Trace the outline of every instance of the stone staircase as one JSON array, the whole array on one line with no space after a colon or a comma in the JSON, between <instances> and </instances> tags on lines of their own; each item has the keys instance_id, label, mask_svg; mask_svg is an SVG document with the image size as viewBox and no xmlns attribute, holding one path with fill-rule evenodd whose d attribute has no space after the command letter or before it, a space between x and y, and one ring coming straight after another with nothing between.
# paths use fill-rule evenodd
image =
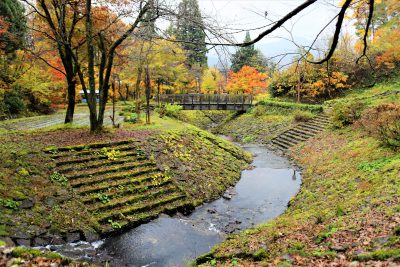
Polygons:
<instances>
[{"instance_id":1,"label":"stone staircase","mask_svg":"<svg viewBox=\"0 0 400 267\"><path fill-rule=\"evenodd\" d=\"M322 113L317 116L311 120L307 122L300 123L294 127L282 133L276 137L271 140L270 144L275 148L284 151L296 145L301 142L303 142L321 132L331 125L331 123L329 119L329 115Z\"/></svg>"},{"instance_id":2,"label":"stone staircase","mask_svg":"<svg viewBox=\"0 0 400 267\"><path fill-rule=\"evenodd\" d=\"M177 211L184 211L193 209L193 205L190 199L175 183L171 175L160 170L153 160L149 159L140 147L140 142L133 140L128 140L112 143L101 143L70 147L46 149L56 164L55 173L67 178L69 184L82 202L86 205L87 210L92 213L100 226L99 233L104 236L116 231L120 231L130 227L138 226L155 218L161 213L171 214Z\"/></svg>"}]
</instances>

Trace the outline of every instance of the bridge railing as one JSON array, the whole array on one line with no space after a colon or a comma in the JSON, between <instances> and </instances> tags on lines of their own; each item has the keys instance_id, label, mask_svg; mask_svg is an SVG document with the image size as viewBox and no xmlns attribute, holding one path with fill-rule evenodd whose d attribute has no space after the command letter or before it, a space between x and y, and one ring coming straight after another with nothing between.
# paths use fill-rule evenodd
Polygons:
<instances>
[{"instance_id":1,"label":"bridge railing","mask_svg":"<svg viewBox=\"0 0 400 267\"><path fill-rule=\"evenodd\" d=\"M253 95L237 94L161 94L156 97L157 102L175 104L181 105L204 104L204 105L209 104L222 104L220 105L226 104L233 105L237 104L237 105L241 104L252 105L253 99Z\"/></svg>"}]
</instances>

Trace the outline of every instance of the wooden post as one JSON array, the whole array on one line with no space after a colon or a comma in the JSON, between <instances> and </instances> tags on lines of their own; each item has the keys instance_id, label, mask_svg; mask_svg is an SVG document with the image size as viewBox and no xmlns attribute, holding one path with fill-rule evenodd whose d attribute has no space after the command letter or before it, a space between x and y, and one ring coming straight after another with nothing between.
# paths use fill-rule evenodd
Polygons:
<instances>
[{"instance_id":1,"label":"wooden post","mask_svg":"<svg viewBox=\"0 0 400 267\"><path fill-rule=\"evenodd\" d=\"M208 100L209 104L209 111L211 108L211 96L210 93L208 99L209 97L209 102Z\"/></svg>"},{"instance_id":2,"label":"wooden post","mask_svg":"<svg viewBox=\"0 0 400 267\"><path fill-rule=\"evenodd\" d=\"M242 110L244 110L245 97L243 93L242 98Z\"/></svg>"},{"instance_id":3,"label":"wooden post","mask_svg":"<svg viewBox=\"0 0 400 267\"><path fill-rule=\"evenodd\" d=\"M219 99L220 95L218 93L217 98L217 110L219 110Z\"/></svg>"},{"instance_id":4,"label":"wooden post","mask_svg":"<svg viewBox=\"0 0 400 267\"><path fill-rule=\"evenodd\" d=\"M192 94L191 97L192 101L190 102L192 102L191 107L193 111L194 108L194 99L193 101L194 96Z\"/></svg>"},{"instance_id":5,"label":"wooden post","mask_svg":"<svg viewBox=\"0 0 400 267\"><path fill-rule=\"evenodd\" d=\"M199 97L200 103L200 110L202 110L202 96L200 93Z\"/></svg>"}]
</instances>

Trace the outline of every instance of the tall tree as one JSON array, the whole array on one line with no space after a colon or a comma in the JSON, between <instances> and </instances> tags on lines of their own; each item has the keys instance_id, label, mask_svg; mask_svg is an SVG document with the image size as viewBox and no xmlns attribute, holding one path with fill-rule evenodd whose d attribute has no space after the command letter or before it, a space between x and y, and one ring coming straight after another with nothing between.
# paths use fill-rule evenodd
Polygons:
<instances>
[{"instance_id":1,"label":"tall tree","mask_svg":"<svg viewBox=\"0 0 400 267\"><path fill-rule=\"evenodd\" d=\"M189 68L193 69L196 65L201 67L203 69L207 67L207 56L206 58L207 48L205 42L206 35L205 32L205 28L197 0L182 0L179 5L178 18L176 28L176 36L177 40L181 41L183 49L187 52L187 59L186 63Z\"/></svg>"},{"instance_id":2,"label":"tall tree","mask_svg":"<svg viewBox=\"0 0 400 267\"><path fill-rule=\"evenodd\" d=\"M108 98L108 94L110 79L116 52L120 45L136 30L138 26L143 20L144 16L149 9L151 0L145 0L125 1L121 0L113 1L106 6L97 1L93 2L91 0L81 1L74 1L58 0L60 1L37 0L37 5L30 0L23 0L29 4L38 15L42 17L52 31L48 37L53 39L61 49L59 49L61 60L63 60L63 55L60 51L68 51L68 55L72 56L74 71L75 69L89 107L90 127L91 131L100 131L103 127L104 115ZM79 33L77 33L77 27L72 27L65 31L67 22L67 18L83 22L83 26L79 27ZM81 9L76 16L67 16L66 12L68 5L78 5ZM76 47L73 43L64 41L66 36L72 36L81 36L78 47ZM130 15L128 10L136 15L131 24L127 25L122 22L122 18ZM56 5L54 13L49 12ZM107 14L104 18L104 10ZM154 13L158 15L158 10ZM39 5L40 8L35 7Z\"/></svg>"},{"instance_id":3,"label":"tall tree","mask_svg":"<svg viewBox=\"0 0 400 267\"><path fill-rule=\"evenodd\" d=\"M90 118L90 128L92 132L103 130L104 116L105 110L108 98L109 83L112 69L117 48L135 31L144 20L145 14L154 6L152 0L146 1L136 1L131 4L136 4L136 17L132 23L121 29L112 36L107 35L107 29L111 26L107 25L106 28L95 31L93 26L94 22L94 16L92 10L93 5L91 0L86 0L85 7L85 28L87 55L87 64L80 64L75 60L78 65L78 76L88 103ZM112 20L114 24L121 21L117 14ZM97 87L99 94L99 103L97 109L97 99L96 95ZM96 58L95 47L96 43L99 56L100 57ZM98 58L99 65L96 69L95 65ZM85 75L89 82L87 86L86 82ZM87 74L83 71L87 68ZM158 15L158 10L154 14ZM151 19L157 19L155 17Z\"/></svg>"},{"instance_id":4,"label":"tall tree","mask_svg":"<svg viewBox=\"0 0 400 267\"><path fill-rule=\"evenodd\" d=\"M73 118L75 107L76 88L77 80L77 70L74 58L85 41L78 35L79 27L82 28L83 10L83 5L78 1L57 1L37 0L35 4L28 0L23 0L33 9L35 16L35 20L31 28L40 38L45 39L51 43L56 49L61 60L63 69L61 69L53 65L43 57L41 58L65 76L67 84L67 94L68 104L64 123L69 123L73 122Z\"/></svg>"},{"instance_id":5,"label":"tall tree","mask_svg":"<svg viewBox=\"0 0 400 267\"><path fill-rule=\"evenodd\" d=\"M6 26L7 31L0 35L0 49L4 51L7 55L23 47L25 43L27 29L26 24L27 22L24 14L25 10L22 4L17 0L2 0L0 3L0 19L2 28Z\"/></svg>"},{"instance_id":6,"label":"tall tree","mask_svg":"<svg viewBox=\"0 0 400 267\"><path fill-rule=\"evenodd\" d=\"M234 72L237 72L245 66L249 66L254 68L261 72L265 72L267 66L267 62L265 58L259 50L255 49L254 44L248 46L239 48L232 56L231 59L232 64L230 69ZM246 36L244 42L246 43L251 41L250 33L246 31Z\"/></svg>"}]
</instances>

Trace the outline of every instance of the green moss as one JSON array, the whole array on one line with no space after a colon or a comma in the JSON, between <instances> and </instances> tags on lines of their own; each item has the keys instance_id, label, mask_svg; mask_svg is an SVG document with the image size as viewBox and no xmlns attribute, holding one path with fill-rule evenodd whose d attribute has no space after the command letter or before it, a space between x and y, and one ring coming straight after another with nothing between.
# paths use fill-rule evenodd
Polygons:
<instances>
[{"instance_id":1,"label":"green moss","mask_svg":"<svg viewBox=\"0 0 400 267\"><path fill-rule=\"evenodd\" d=\"M290 102L286 102L271 100L263 100L258 103L259 105L263 105L271 107L276 107L288 109L293 110L304 110L317 113L323 111L323 106L321 105L315 105L296 103Z\"/></svg>"},{"instance_id":2,"label":"green moss","mask_svg":"<svg viewBox=\"0 0 400 267\"><path fill-rule=\"evenodd\" d=\"M373 260L380 261L385 260L391 258L395 260L400 260L400 249L393 249L391 250L378 250L371 253L365 253L355 256L354 255L354 260L365 261Z\"/></svg>"},{"instance_id":3,"label":"green moss","mask_svg":"<svg viewBox=\"0 0 400 267\"><path fill-rule=\"evenodd\" d=\"M13 257L22 257L26 256L33 257L43 257L49 259L65 259L62 256L54 252L44 252L37 249L21 247L15 247L17 248L13 249L12 254Z\"/></svg>"}]
</instances>

